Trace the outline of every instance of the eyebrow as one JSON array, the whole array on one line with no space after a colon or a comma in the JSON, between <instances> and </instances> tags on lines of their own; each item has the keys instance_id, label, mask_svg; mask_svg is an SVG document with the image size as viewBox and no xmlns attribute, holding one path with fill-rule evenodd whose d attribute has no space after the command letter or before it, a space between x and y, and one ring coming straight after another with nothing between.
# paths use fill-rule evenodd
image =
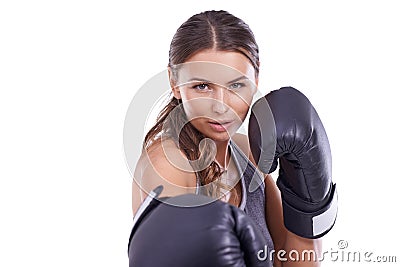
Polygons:
<instances>
[{"instance_id":1,"label":"eyebrow","mask_svg":"<svg viewBox=\"0 0 400 267\"><path fill-rule=\"evenodd\" d=\"M212 82L205 79L201 78L194 77L187 81L188 82L195 81L199 81L208 83L212 83ZM228 82L227 83L227 84L234 83L240 80L244 79L248 79L249 78L243 75Z\"/></svg>"}]
</instances>

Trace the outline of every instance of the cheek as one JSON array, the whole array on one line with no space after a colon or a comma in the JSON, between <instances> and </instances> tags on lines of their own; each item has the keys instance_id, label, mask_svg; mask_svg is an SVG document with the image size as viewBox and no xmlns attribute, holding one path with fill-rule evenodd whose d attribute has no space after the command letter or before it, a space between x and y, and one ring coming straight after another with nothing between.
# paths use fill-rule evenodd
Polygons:
<instances>
[{"instance_id":1,"label":"cheek","mask_svg":"<svg viewBox=\"0 0 400 267\"><path fill-rule=\"evenodd\" d=\"M229 105L232 110L233 111L242 119L240 120L244 120L244 119L249 110L251 101L252 101L252 97L234 96L236 97L232 97L230 102Z\"/></svg>"},{"instance_id":2,"label":"cheek","mask_svg":"<svg viewBox=\"0 0 400 267\"><path fill-rule=\"evenodd\" d=\"M242 91L236 92L235 93L235 97L234 97L236 102L241 102L246 105L249 106L251 105L253 98L254 94L252 90L247 90L247 89Z\"/></svg>"},{"instance_id":3,"label":"cheek","mask_svg":"<svg viewBox=\"0 0 400 267\"><path fill-rule=\"evenodd\" d=\"M243 101L241 105L236 105L234 109L233 109L234 111L240 119L243 122L249 110L249 108L247 104L243 104Z\"/></svg>"}]
</instances>

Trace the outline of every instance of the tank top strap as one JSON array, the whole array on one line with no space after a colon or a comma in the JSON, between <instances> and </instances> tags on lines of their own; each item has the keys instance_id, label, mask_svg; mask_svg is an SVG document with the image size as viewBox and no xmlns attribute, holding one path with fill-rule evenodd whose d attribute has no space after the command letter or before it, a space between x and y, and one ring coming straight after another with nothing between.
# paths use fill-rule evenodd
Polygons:
<instances>
[{"instance_id":1,"label":"tank top strap","mask_svg":"<svg viewBox=\"0 0 400 267\"><path fill-rule=\"evenodd\" d=\"M238 168L244 180L245 184L246 200L246 204L244 208L245 213L258 225L261 232L266 239L268 243L268 247L272 249L274 248L273 242L266 222L266 205L264 176L249 159L246 155L238 146L238 145L231 141L232 153L236 156L238 163Z\"/></svg>"},{"instance_id":2,"label":"tank top strap","mask_svg":"<svg viewBox=\"0 0 400 267\"><path fill-rule=\"evenodd\" d=\"M239 171L241 176L245 178L244 181L245 181L246 191L251 193L257 190L261 190L262 193L264 193L265 184L264 183L264 177L252 162L248 158L242 150L238 146L234 141L230 140L230 146L232 149L232 154L234 154L236 158Z\"/></svg>"}]
</instances>

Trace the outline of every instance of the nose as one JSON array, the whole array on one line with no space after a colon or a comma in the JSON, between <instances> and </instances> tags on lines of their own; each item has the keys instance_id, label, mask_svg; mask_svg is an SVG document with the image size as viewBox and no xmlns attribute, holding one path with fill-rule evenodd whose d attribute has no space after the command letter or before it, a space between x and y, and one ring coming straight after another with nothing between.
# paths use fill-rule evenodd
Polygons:
<instances>
[{"instance_id":1,"label":"nose","mask_svg":"<svg viewBox=\"0 0 400 267\"><path fill-rule=\"evenodd\" d=\"M227 90L221 86L218 86L214 91L213 103L212 108L213 112L220 114L222 114L228 111L229 108L225 101L227 100L227 96L225 95Z\"/></svg>"}]
</instances>

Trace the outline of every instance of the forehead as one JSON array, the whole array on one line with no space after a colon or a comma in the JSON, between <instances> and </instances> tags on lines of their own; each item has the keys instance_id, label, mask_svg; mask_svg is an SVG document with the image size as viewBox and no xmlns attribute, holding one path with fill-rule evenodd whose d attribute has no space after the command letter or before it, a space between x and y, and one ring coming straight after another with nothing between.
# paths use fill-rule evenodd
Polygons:
<instances>
[{"instance_id":1,"label":"forehead","mask_svg":"<svg viewBox=\"0 0 400 267\"><path fill-rule=\"evenodd\" d=\"M249 60L245 56L240 53L236 52L217 51L211 50L205 50L197 53L191 57L179 66L178 77L179 81L183 83L189 81L190 79L197 78L212 81L218 83L225 83L241 76L246 76L248 79L255 80L255 71Z\"/></svg>"}]
</instances>

